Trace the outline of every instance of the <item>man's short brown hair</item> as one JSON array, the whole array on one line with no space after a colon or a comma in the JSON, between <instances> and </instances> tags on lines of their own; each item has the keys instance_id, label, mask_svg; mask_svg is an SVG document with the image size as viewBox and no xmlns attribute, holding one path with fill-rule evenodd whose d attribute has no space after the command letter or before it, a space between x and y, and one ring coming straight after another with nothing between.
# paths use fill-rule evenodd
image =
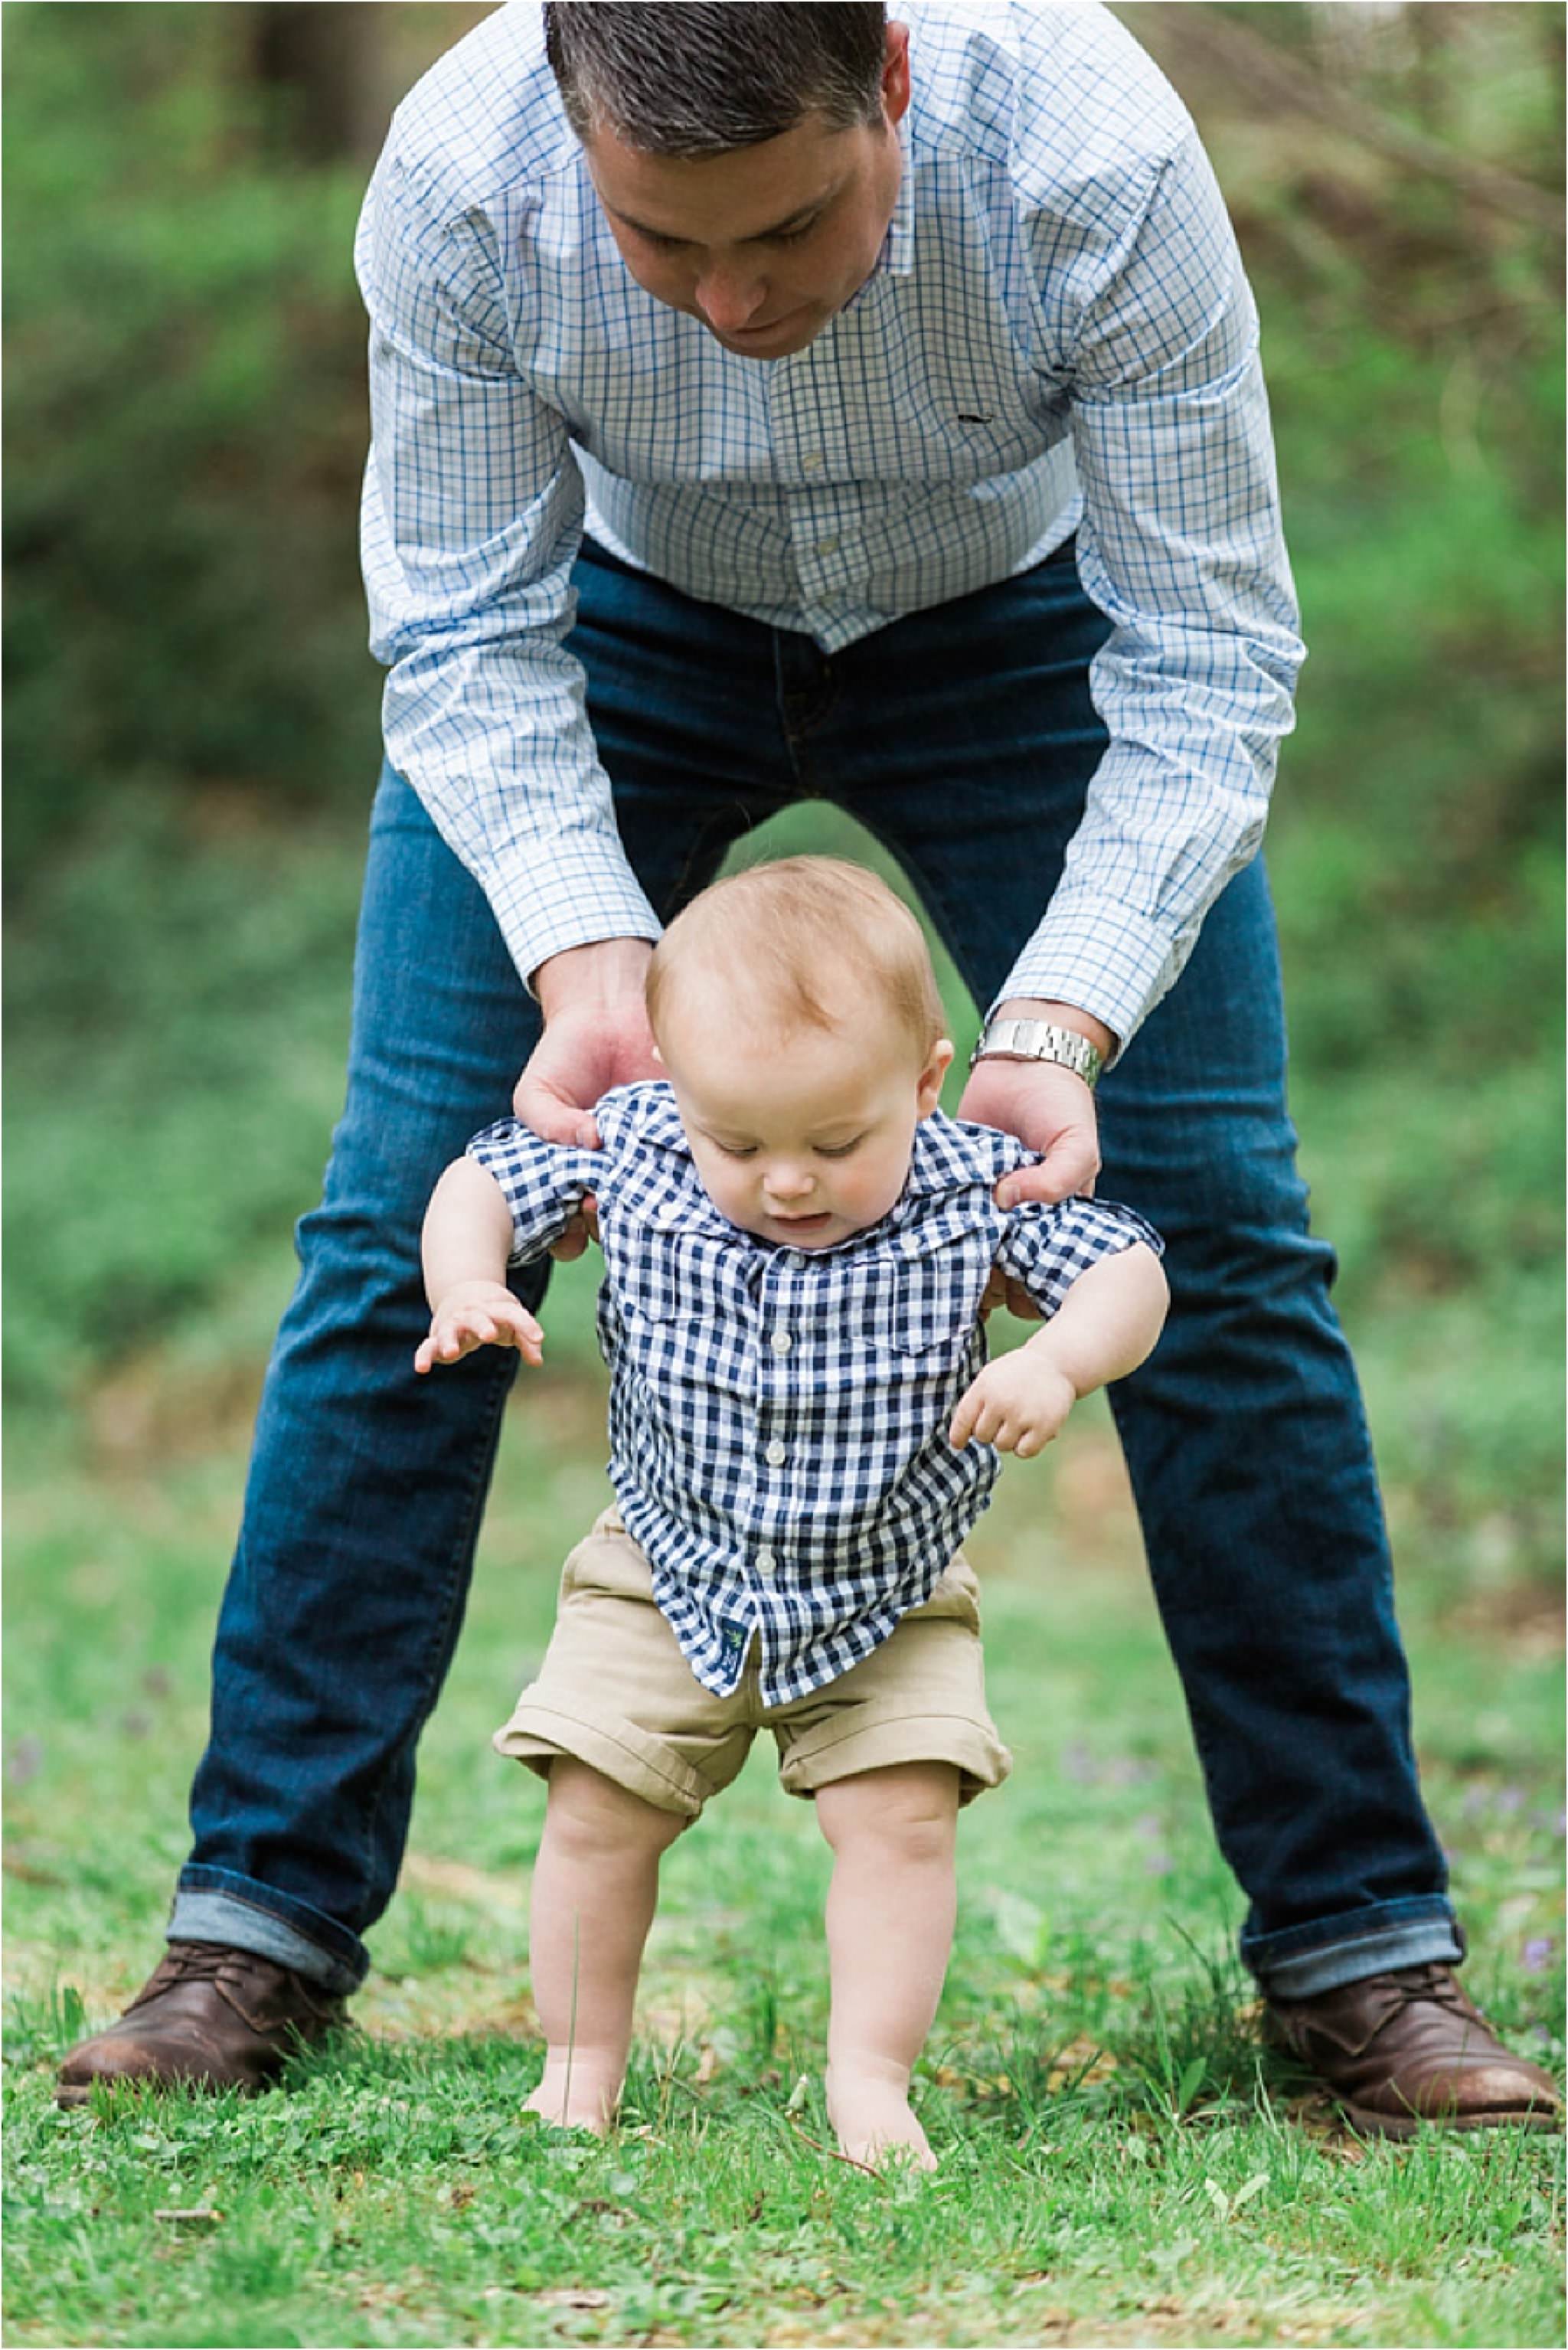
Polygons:
<instances>
[{"instance_id":1,"label":"man's short brown hair","mask_svg":"<svg viewBox=\"0 0 1568 2350\"><path fill-rule=\"evenodd\" d=\"M604 130L640 152L689 159L733 152L787 133L809 116L819 115L832 131L879 121L886 47L887 7L857 0L819 5L813 0L554 0L544 8L547 53L571 127L585 142Z\"/></svg>"}]
</instances>

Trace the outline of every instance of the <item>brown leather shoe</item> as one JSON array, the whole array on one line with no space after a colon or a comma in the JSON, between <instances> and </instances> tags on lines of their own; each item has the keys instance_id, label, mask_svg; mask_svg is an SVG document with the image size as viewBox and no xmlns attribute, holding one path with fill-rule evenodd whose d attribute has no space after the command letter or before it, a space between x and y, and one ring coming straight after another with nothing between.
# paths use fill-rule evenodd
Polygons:
<instances>
[{"instance_id":1,"label":"brown leather shoe","mask_svg":"<svg viewBox=\"0 0 1568 2350\"><path fill-rule=\"evenodd\" d=\"M1361 2131L1407 2138L1426 2122L1467 2130L1508 2125L1538 2130L1559 2127L1564 2107L1556 2085L1545 2070L1511 2054L1496 2038L1480 2012L1465 1996L1448 1965L1429 1963L1378 1973L1304 2000L1269 2002L1270 2035L1288 2048L1319 2077L1347 2118Z\"/></svg>"},{"instance_id":2,"label":"brown leather shoe","mask_svg":"<svg viewBox=\"0 0 1568 2350\"><path fill-rule=\"evenodd\" d=\"M62 2106L84 2104L94 2082L259 2090L275 2078L298 2046L317 2041L345 2020L344 2002L296 1972L255 1953L219 1944L177 1941L117 2022L72 2048L60 2067L56 2095Z\"/></svg>"}]
</instances>

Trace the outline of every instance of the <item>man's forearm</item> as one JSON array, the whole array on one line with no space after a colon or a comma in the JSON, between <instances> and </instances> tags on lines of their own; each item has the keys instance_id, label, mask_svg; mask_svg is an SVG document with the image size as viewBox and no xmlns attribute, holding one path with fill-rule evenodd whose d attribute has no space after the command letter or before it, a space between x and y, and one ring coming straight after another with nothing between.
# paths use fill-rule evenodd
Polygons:
<instances>
[{"instance_id":1,"label":"man's forearm","mask_svg":"<svg viewBox=\"0 0 1568 2350\"><path fill-rule=\"evenodd\" d=\"M569 1005L575 1008L623 1003L629 995L640 1000L653 945L644 938L622 937L603 940L565 950L540 962L530 983L548 1022Z\"/></svg>"}]
</instances>

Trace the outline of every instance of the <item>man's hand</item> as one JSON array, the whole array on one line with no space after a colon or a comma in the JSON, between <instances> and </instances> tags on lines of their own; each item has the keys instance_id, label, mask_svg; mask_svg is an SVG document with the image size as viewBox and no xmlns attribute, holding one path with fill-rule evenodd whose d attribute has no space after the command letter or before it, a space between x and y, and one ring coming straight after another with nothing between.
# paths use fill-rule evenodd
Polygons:
<instances>
[{"instance_id":1,"label":"man's hand","mask_svg":"<svg viewBox=\"0 0 1568 2350\"><path fill-rule=\"evenodd\" d=\"M987 1057L975 1066L960 1105L960 1118L1008 1131L1043 1157L1043 1164L1005 1178L995 1192L998 1205L1006 1208L1033 1198L1054 1203L1075 1194L1091 1194L1100 1161L1094 1097L1088 1087L1070 1070L1050 1062ZM1062 1003L1017 997L998 1004L995 1016L1041 1022L1069 1028L1085 1036L1107 1058L1115 1052L1116 1039L1099 1019L1077 1007Z\"/></svg>"},{"instance_id":2,"label":"man's hand","mask_svg":"<svg viewBox=\"0 0 1568 2350\"><path fill-rule=\"evenodd\" d=\"M973 1439L994 1444L1000 1450L1024 1459L1039 1452L1057 1435L1078 1396L1071 1378L1026 1346L985 1366L959 1402L949 1428L949 1441L958 1451Z\"/></svg>"},{"instance_id":3,"label":"man's hand","mask_svg":"<svg viewBox=\"0 0 1568 2350\"><path fill-rule=\"evenodd\" d=\"M490 1344L514 1347L536 1367L543 1360L543 1332L540 1325L503 1284L482 1280L462 1284L446 1294L433 1316L430 1333L415 1353L415 1372L425 1375L437 1364L453 1364L481 1346Z\"/></svg>"},{"instance_id":4,"label":"man's hand","mask_svg":"<svg viewBox=\"0 0 1568 2350\"><path fill-rule=\"evenodd\" d=\"M614 1087L659 1076L644 1003L644 981L652 946L646 941L621 938L566 951L538 966L534 983L545 1014L545 1032L514 1089L514 1111L520 1122L548 1141L597 1149L603 1142L592 1113L595 1103ZM597 1230L597 1205L590 1194L550 1254L565 1262L579 1256Z\"/></svg>"},{"instance_id":5,"label":"man's hand","mask_svg":"<svg viewBox=\"0 0 1568 2350\"><path fill-rule=\"evenodd\" d=\"M1005 1177L995 1191L996 1203L1004 1210L1029 1199L1055 1203L1075 1194L1092 1195L1100 1159L1094 1097L1088 1087L1070 1070L1053 1063L996 1057L983 1059L974 1067L960 1104L959 1118L1011 1134L1042 1156L1042 1164ZM1075 1028L1108 1057L1116 1041L1102 1023L1075 1006L1017 997L997 1006L997 1016L1037 1020ZM1038 1310L1023 1288L994 1270L981 1308L985 1314L1004 1304L1018 1318L1039 1319Z\"/></svg>"}]
</instances>

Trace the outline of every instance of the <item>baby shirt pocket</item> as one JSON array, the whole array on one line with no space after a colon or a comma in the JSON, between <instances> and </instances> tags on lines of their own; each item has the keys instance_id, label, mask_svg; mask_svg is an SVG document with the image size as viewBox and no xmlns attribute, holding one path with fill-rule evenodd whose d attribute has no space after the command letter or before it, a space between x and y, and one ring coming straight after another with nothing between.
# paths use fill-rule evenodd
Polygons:
<instances>
[{"instance_id":1,"label":"baby shirt pocket","mask_svg":"<svg viewBox=\"0 0 1568 2350\"><path fill-rule=\"evenodd\" d=\"M868 1346L908 1364L949 1367L965 1354L976 1333L980 1305L989 1272L989 1243L978 1228L956 1231L931 1226L898 1234L883 1258L869 1268L863 1309Z\"/></svg>"}]
</instances>

